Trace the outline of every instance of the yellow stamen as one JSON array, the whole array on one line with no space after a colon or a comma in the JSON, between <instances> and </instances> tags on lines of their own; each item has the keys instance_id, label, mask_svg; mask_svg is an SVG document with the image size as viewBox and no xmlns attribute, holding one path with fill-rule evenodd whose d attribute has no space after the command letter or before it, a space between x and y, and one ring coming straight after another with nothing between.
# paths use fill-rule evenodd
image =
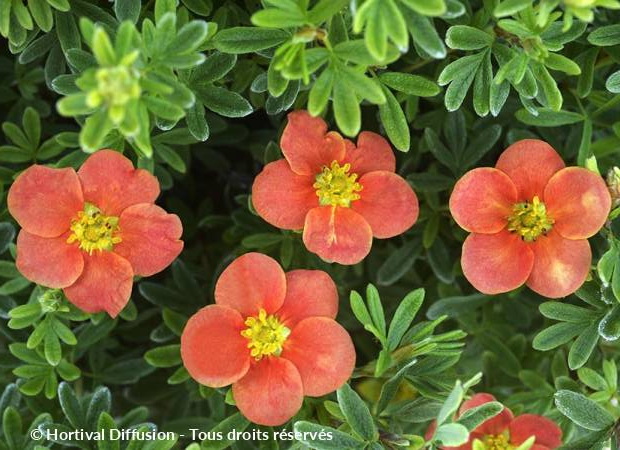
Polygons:
<instances>
[{"instance_id":1,"label":"yellow stamen","mask_svg":"<svg viewBox=\"0 0 620 450\"><path fill-rule=\"evenodd\" d=\"M350 207L351 202L360 199L358 192L362 190L362 186L357 180L358 175L354 173L349 174L351 166L348 162L342 166L336 161L333 161L330 166L324 166L322 172L316 176L316 182L312 185L316 190L316 194L319 198L319 204L324 205Z\"/></svg>"},{"instance_id":2,"label":"yellow stamen","mask_svg":"<svg viewBox=\"0 0 620 450\"><path fill-rule=\"evenodd\" d=\"M529 242L535 241L541 234L546 235L553 227L554 221L547 213L545 206L536 195L531 202L516 203L513 207L513 213L508 219L508 230L519 234L524 241Z\"/></svg>"},{"instance_id":3,"label":"yellow stamen","mask_svg":"<svg viewBox=\"0 0 620 450\"><path fill-rule=\"evenodd\" d=\"M119 230L118 224L119 220L118 217L108 216L102 215L100 209L89 203L85 203L83 211L78 212L76 217L71 223L70 231L72 232L66 242L70 244L75 242L79 242L79 248L91 254L96 250L100 251L104 250L108 251L112 250L114 245L121 242L121 238L117 234Z\"/></svg>"},{"instance_id":4,"label":"yellow stamen","mask_svg":"<svg viewBox=\"0 0 620 450\"><path fill-rule=\"evenodd\" d=\"M473 450L514 450L516 447L509 442L509 439L506 433L502 434L496 435L487 435L480 439L476 439L473 444Z\"/></svg>"},{"instance_id":5,"label":"yellow stamen","mask_svg":"<svg viewBox=\"0 0 620 450\"><path fill-rule=\"evenodd\" d=\"M274 355L279 356L282 351L283 345L290 332L290 330L282 324L276 316L272 315L268 315L264 309L260 309L258 316L254 316L248 317L245 321L246 329L241 332L241 335L249 340L247 347L250 349L250 355L259 361L263 356L269 356Z\"/></svg>"}]
</instances>

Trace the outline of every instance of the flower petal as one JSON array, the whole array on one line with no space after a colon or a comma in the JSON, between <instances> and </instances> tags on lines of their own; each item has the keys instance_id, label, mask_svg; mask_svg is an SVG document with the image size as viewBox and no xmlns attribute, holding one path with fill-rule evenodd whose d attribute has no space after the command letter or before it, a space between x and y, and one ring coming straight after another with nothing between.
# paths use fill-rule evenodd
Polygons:
<instances>
[{"instance_id":1,"label":"flower petal","mask_svg":"<svg viewBox=\"0 0 620 450\"><path fill-rule=\"evenodd\" d=\"M11 214L23 229L32 234L47 238L60 236L70 228L71 221L84 206L84 200L79 179L75 171L70 168L58 169L37 165L33 165L20 174L13 183L8 193L7 204Z\"/></svg>"},{"instance_id":2,"label":"flower petal","mask_svg":"<svg viewBox=\"0 0 620 450\"><path fill-rule=\"evenodd\" d=\"M553 228L547 236L542 236L531 245L534 253L534 262L531 274L526 285L536 292L546 297L553 298L564 297L576 291L585 281L588 274L592 258L590 246L587 240L572 240L564 238Z\"/></svg>"},{"instance_id":3,"label":"flower petal","mask_svg":"<svg viewBox=\"0 0 620 450\"><path fill-rule=\"evenodd\" d=\"M119 216L122 211L129 206L140 203L153 203L160 193L158 180L146 170L140 169L135 169L131 161L120 153L113 150L99 150L91 155L79 169L78 174L83 186L85 200L101 209L105 215L114 216Z\"/></svg>"},{"instance_id":4,"label":"flower petal","mask_svg":"<svg viewBox=\"0 0 620 450\"><path fill-rule=\"evenodd\" d=\"M494 234L481 234L473 233L468 236L463 245L463 251L461 261L464 275L475 288L483 293L491 295L510 291L522 285L529 278L534 262L534 256L530 247L520 239L517 234L512 234L504 230Z\"/></svg>"},{"instance_id":5,"label":"flower petal","mask_svg":"<svg viewBox=\"0 0 620 450\"><path fill-rule=\"evenodd\" d=\"M84 254L84 269L81 275L74 284L63 289L67 299L83 311L90 313L105 311L112 317L116 317L128 302L131 294L133 282L133 273L130 263L119 255L109 251L94 252L92 255Z\"/></svg>"},{"instance_id":6,"label":"flower petal","mask_svg":"<svg viewBox=\"0 0 620 450\"><path fill-rule=\"evenodd\" d=\"M358 213L349 208L324 206L312 209L307 215L303 232L303 240L308 250L316 254L324 260L336 262L342 264L355 264L359 262L369 253L372 243L372 229L366 220Z\"/></svg>"},{"instance_id":7,"label":"flower petal","mask_svg":"<svg viewBox=\"0 0 620 450\"><path fill-rule=\"evenodd\" d=\"M278 426L283 424L293 417L301 408L303 400L303 387L300 375L293 363L283 358L277 357L267 357L262 359L257 363L252 365L246 376L233 384L233 396L240 411L246 418L257 424L269 426Z\"/></svg>"},{"instance_id":8,"label":"flower petal","mask_svg":"<svg viewBox=\"0 0 620 450\"><path fill-rule=\"evenodd\" d=\"M590 170L578 167L568 167L557 172L549 181L544 192L544 201L550 216L555 220L554 229L565 238L572 239L583 239L591 237L601 229L607 219L611 206L611 197L606 185L602 178Z\"/></svg>"},{"instance_id":9,"label":"flower petal","mask_svg":"<svg viewBox=\"0 0 620 450\"><path fill-rule=\"evenodd\" d=\"M507 217L512 213L512 207L517 201L517 188L508 176L501 171L493 168L477 168L468 172L458 180L451 195L449 202L450 211L454 219L461 228L471 232L489 234L497 233L507 226Z\"/></svg>"},{"instance_id":10,"label":"flower petal","mask_svg":"<svg viewBox=\"0 0 620 450\"><path fill-rule=\"evenodd\" d=\"M216 284L215 291L215 300L217 304L227 306L240 312L244 318L258 314L259 310L263 309L270 314L276 311L282 306L286 293L286 281L285 274L278 262L268 256L253 252L242 255L234 260L221 274Z\"/></svg>"},{"instance_id":11,"label":"flower petal","mask_svg":"<svg viewBox=\"0 0 620 450\"><path fill-rule=\"evenodd\" d=\"M545 446L542 448L554 449L562 445L562 430L556 423L545 417L532 414L524 414L515 418L510 425L510 430L511 444L518 446L534 435L536 445Z\"/></svg>"},{"instance_id":12,"label":"flower petal","mask_svg":"<svg viewBox=\"0 0 620 450\"><path fill-rule=\"evenodd\" d=\"M356 173L360 176L366 173L374 171L382 171L395 172L396 166L396 160L392 149L387 140L380 135L372 132L364 131L359 134L357 141L357 147L348 141L346 146L347 150L343 162L351 164L351 172Z\"/></svg>"},{"instance_id":13,"label":"flower petal","mask_svg":"<svg viewBox=\"0 0 620 450\"><path fill-rule=\"evenodd\" d=\"M263 170L255 179L252 188L252 202L259 215L270 224L279 228L298 230L303 229L306 213L319 204L315 188L313 188L314 176L299 175L292 171L288 162L283 159L266 165Z\"/></svg>"},{"instance_id":14,"label":"flower petal","mask_svg":"<svg viewBox=\"0 0 620 450\"><path fill-rule=\"evenodd\" d=\"M313 117L306 111L295 111L288 114L288 123L283 132L280 143L282 151L292 170L297 174L315 176L321 171L322 166L328 165L333 161L341 161L345 154L345 145L344 140L337 132L327 132L327 125L321 117Z\"/></svg>"},{"instance_id":15,"label":"flower petal","mask_svg":"<svg viewBox=\"0 0 620 450\"><path fill-rule=\"evenodd\" d=\"M351 208L363 216L370 226L374 237L381 238L389 238L401 234L411 227L416 222L419 212L419 208L417 196L409 184L401 177L395 173L384 171L375 171L363 175L359 181L363 187L360 193L360 199L353 202Z\"/></svg>"},{"instance_id":16,"label":"flower petal","mask_svg":"<svg viewBox=\"0 0 620 450\"><path fill-rule=\"evenodd\" d=\"M121 214L119 221L119 235L122 241L114 246L114 252L122 256L130 262L135 274L141 276L150 276L166 268L180 253L183 248L183 243L180 239L182 232L182 225L178 216L168 213L157 205L142 203L127 207Z\"/></svg>"},{"instance_id":17,"label":"flower petal","mask_svg":"<svg viewBox=\"0 0 620 450\"><path fill-rule=\"evenodd\" d=\"M17 252L16 267L24 277L38 284L52 288L63 288L69 286L75 282L81 274L84 268L84 262L82 252L77 246L66 243L69 233L53 238L44 238L22 230L19 234L17 240Z\"/></svg>"},{"instance_id":18,"label":"flower petal","mask_svg":"<svg viewBox=\"0 0 620 450\"><path fill-rule=\"evenodd\" d=\"M340 387L350 378L355 367L356 355L352 340L346 330L333 319L325 317L310 317L301 321L293 328L291 333L285 342L281 357L287 359L292 362L300 373L304 391L304 395L318 397L334 391Z\"/></svg>"},{"instance_id":19,"label":"flower petal","mask_svg":"<svg viewBox=\"0 0 620 450\"><path fill-rule=\"evenodd\" d=\"M513 413L509 408L505 407L499 414L484 422L475 429L473 433L485 435L487 434L494 435L500 434L508 428L513 418ZM477 393L463 403L460 408L459 413L460 417L466 411L487 403L495 401L496 399L493 395L486 393Z\"/></svg>"},{"instance_id":20,"label":"flower petal","mask_svg":"<svg viewBox=\"0 0 620 450\"><path fill-rule=\"evenodd\" d=\"M245 328L244 320L239 312L229 307L217 305L208 305L200 310L189 319L183 331L181 338L181 356L185 367L193 378L201 384L214 388L226 386L239 380L246 374L250 367L250 353L247 346L248 340L240 334Z\"/></svg>"},{"instance_id":21,"label":"flower petal","mask_svg":"<svg viewBox=\"0 0 620 450\"><path fill-rule=\"evenodd\" d=\"M533 139L525 139L514 143L505 150L499 158L495 167L504 172L511 178L518 190L518 202L531 201L535 195L542 198L543 191L548 181L555 172L565 167L563 160L555 150L547 143L541 140Z\"/></svg>"},{"instance_id":22,"label":"flower petal","mask_svg":"<svg viewBox=\"0 0 620 450\"><path fill-rule=\"evenodd\" d=\"M319 270L294 270L286 273L286 296L283 305L276 313L279 318L290 330L300 321L308 317L317 316L335 318L338 311L338 293L337 288L333 280L326 272Z\"/></svg>"}]
</instances>

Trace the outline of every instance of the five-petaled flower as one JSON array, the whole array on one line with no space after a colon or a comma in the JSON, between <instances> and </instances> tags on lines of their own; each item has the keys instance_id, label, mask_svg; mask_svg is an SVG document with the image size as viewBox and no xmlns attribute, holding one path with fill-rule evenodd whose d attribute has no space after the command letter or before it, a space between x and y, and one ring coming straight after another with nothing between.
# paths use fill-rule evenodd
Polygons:
<instances>
[{"instance_id":1,"label":"five-petaled flower","mask_svg":"<svg viewBox=\"0 0 620 450\"><path fill-rule=\"evenodd\" d=\"M242 414L255 423L272 426L283 424L296 414L301 407L304 396L321 396L336 390L348 380L355 366L355 349L347 331L334 320L338 310L338 296L336 286L327 273L317 270L295 270L285 273L275 260L260 253L247 253L234 260L219 277L215 289L215 304L206 306L189 319L181 338L181 353L184 364L191 376L200 383L212 387L223 387L231 384L235 402Z\"/></svg>"},{"instance_id":2,"label":"five-petaled flower","mask_svg":"<svg viewBox=\"0 0 620 450\"><path fill-rule=\"evenodd\" d=\"M34 164L17 177L8 194L8 209L22 228L17 239L17 268L29 280L49 288L62 288L68 300L84 311L93 313L103 311L114 317L124 308L130 298L134 275L150 276L166 268L179 254L183 248L181 223L178 217L153 204L160 192L158 180L145 170L135 169L130 160L114 150L100 150L89 157L77 172L71 168L51 168Z\"/></svg>"},{"instance_id":3,"label":"five-petaled flower","mask_svg":"<svg viewBox=\"0 0 620 450\"><path fill-rule=\"evenodd\" d=\"M542 416L531 414L524 414L514 417L511 410L505 407L499 414L485 421L471 432L467 443L457 447L441 447L442 450L514 450L524 443L534 443L529 447L525 446L530 450L554 450L562 444L562 431L556 423L549 419ZM459 411L459 416L463 415L466 411L496 400L493 395L486 393L477 393L463 403ZM435 429L435 425L433 421L426 434L426 438L431 439Z\"/></svg>"},{"instance_id":4,"label":"five-petaled flower","mask_svg":"<svg viewBox=\"0 0 620 450\"><path fill-rule=\"evenodd\" d=\"M591 250L587 239L597 233L605 223L610 210L611 198L603 179L592 171L577 167L566 167L558 153L544 141L527 139L514 143L503 152L494 168L476 168L465 174L456 184L450 199L450 211L458 224L471 233L464 242L461 262L464 274L476 289L487 294L507 292L525 284L541 295L552 298L564 297L578 289L587 277L592 259Z\"/></svg>"},{"instance_id":5,"label":"five-petaled flower","mask_svg":"<svg viewBox=\"0 0 620 450\"><path fill-rule=\"evenodd\" d=\"M327 124L320 118L314 118L304 111L296 111L288 114L288 123L281 138L281 147L285 158L268 164L256 178L252 190L252 200L257 213L272 225L284 229L303 230L303 241L308 249L325 260L346 264L356 264L369 253L373 238L389 238L404 232L416 222L418 215L418 201L414 192L405 180L395 173L395 158L391 147L383 137L371 132L362 132L358 137L357 146L336 132L327 132Z\"/></svg>"}]
</instances>

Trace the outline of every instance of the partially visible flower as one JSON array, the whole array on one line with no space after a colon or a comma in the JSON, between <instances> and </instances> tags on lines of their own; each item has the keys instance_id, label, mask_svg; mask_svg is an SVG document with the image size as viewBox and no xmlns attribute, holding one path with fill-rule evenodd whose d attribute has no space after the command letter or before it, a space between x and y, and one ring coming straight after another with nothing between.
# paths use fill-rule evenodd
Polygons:
<instances>
[{"instance_id":1,"label":"partially visible flower","mask_svg":"<svg viewBox=\"0 0 620 450\"><path fill-rule=\"evenodd\" d=\"M554 450L562 444L562 431L556 423L549 419L542 416L531 414L525 414L515 417L510 409L505 407L500 413L484 422L471 432L467 443L457 447L439 447L443 450L514 450L527 441L533 438L533 445L527 448L531 450ZM471 409L496 400L493 395L486 393L477 393L462 404L459 413L459 417ZM431 438L435 430L435 425L433 421L426 434L426 440Z\"/></svg>"},{"instance_id":2,"label":"partially visible flower","mask_svg":"<svg viewBox=\"0 0 620 450\"><path fill-rule=\"evenodd\" d=\"M514 143L503 152L494 168L477 168L468 172L456 183L450 199L450 210L458 225L471 233L464 242L461 263L465 276L477 290L487 294L495 294L510 291L524 284L543 296L557 298L571 294L582 285L588 274L592 257L587 239L597 233L605 223L611 207L610 194L602 178L588 169L566 166L557 152L544 141L527 139Z\"/></svg>"},{"instance_id":3,"label":"partially visible flower","mask_svg":"<svg viewBox=\"0 0 620 450\"><path fill-rule=\"evenodd\" d=\"M258 215L277 228L303 230L303 240L308 250L319 255L322 259L343 264L357 264L369 253L373 238L389 238L404 232L416 222L418 215L418 201L414 192L405 180L395 173L395 159L392 149L384 138L372 132L361 132L356 145L334 132L327 132L327 124L320 118L314 118L305 111L296 111L288 114L288 123L280 140L285 159L269 163L256 178L252 190L252 200Z\"/></svg>"},{"instance_id":4,"label":"partially visible flower","mask_svg":"<svg viewBox=\"0 0 620 450\"><path fill-rule=\"evenodd\" d=\"M215 286L215 304L206 306L190 318L181 336L181 354L185 367L193 378L201 384L212 387L223 387L231 384L235 402L242 414L254 423L271 426L281 425L294 416L301 408L304 396L318 397L336 390L348 380L355 366L355 349L347 331L334 320L338 310L338 296L336 286L327 273L317 270L295 270L285 273L275 260L260 253L248 253L234 260L222 273Z\"/></svg>"},{"instance_id":5,"label":"partially visible flower","mask_svg":"<svg viewBox=\"0 0 620 450\"><path fill-rule=\"evenodd\" d=\"M84 311L91 313L107 311L113 318L124 308L130 297L134 276L150 276L166 268L179 254L183 248L181 223L178 217L153 204L159 193L159 184L156 178L145 170L134 168L130 160L114 150L100 150L89 157L77 172L70 168L56 169L34 164L18 176L8 192L8 209L22 228L17 239L17 269L28 279L46 287L62 289L68 300Z\"/></svg>"}]
</instances>

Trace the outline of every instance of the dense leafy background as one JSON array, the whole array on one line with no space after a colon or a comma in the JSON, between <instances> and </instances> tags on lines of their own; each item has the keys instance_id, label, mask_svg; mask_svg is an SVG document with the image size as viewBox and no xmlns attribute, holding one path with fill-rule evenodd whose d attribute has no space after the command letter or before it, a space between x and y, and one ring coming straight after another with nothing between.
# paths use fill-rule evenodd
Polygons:
<instances>
[{"instance_id":1,"label":"dense leafy background","mask_svg":"<svg viewBox=\"0 0 620 450\"><path fill-rule=\"evenodd\" d=\"M544 414L562 424L567 448L583 450L618 445L615 424L620 416L617 361L620 338L620 247L618 219L592 239L595 266L587 283L574 295L560 302L548 302L526 289L493 297L477 294L461 274L459 260L463 233L450 218L446 202L455 180L473 166L493 165L502 148L524 136L546 139L572 164L584 165L605 175L620 159L620 3L613 0L262 0L115 0L0 0L0 111L0 372L1 450L43 447L119 448L114 443L30 441L28 428L96 429L134 425L173 431L252 428L237 412L226 389L200 388L180 365L179 336L188 317L210 301L218 274L236 255L251 250L273 255L285 268L320 268L330 273L340 288L340 321L352 334L359 357L353 382L328 399L309 399L287 429L312 430L327 426L340 429L330 448L424 446L423 434L430 420L448 421L435 434L436 442L458 443L476 423L500 411L494 403L465 423L449 423L468 389L490 392L516 412ZM89 152L102 147L117 148L157 176L164 191L159 203L182 218L186 245L181 258L162 274L135 284L131 302L118 319L80 313L56 292L36 287L20 276L14 266L16 226L6 210L6 192L16 174L34 162L78 168ZM417 191L422 209L418 224L399 238L375 242L369 258L353 268L326 264L305 250L299 234L274 229L253 213L248 192L263 164L281 157L277 142L287 113L295 108L322 114L343 134L354 137L361 129L386 134L398 154L398 170ZM234 444L237 448L322 447L326 443L272 441ZM186 448L188 439L147 448ZM225 448L228 442L193 444L192 448Z\"/></svg>"}]
</instances>

